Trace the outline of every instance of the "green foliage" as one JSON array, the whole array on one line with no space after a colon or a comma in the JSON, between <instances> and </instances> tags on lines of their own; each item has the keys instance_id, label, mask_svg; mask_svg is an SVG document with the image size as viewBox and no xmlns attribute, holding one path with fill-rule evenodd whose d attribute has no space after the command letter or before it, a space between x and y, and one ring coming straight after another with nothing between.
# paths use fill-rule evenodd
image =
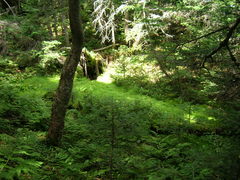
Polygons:
<instances>
[{"instance_id":1,"label":"green foliage","mask_svg":"<svg viewBox=\"0 0 240 180\"><path fill-rule=\"evenodd\" d=\"M97 79L98 75L102 73L103 71L103 57L98 53L96 53L92 51L87 50L86 48L83 48L82 53L83 53L81 58L80 65L81 63L81 68L83 72L84 76L92 80L93 80ZM79 77L80 74L80 77L82 73L78 70L77 72Z\"/></svg>"},{"instance_id":2,"label":"green foliage","mask_svg":"<svg viewBox=\"0 0 240 180\"><path fill-rule=\"evenodd\" d=\"M34 140L31 138L34 138L31 133L25 131L25 132L20 129L19 128L18 135L14 137L4 134L0 134L0 178L9 180L16 179L24 179L29 178L33 179L33 177L38 175L40 168L43 163L41 161L37 160L40 156L40 154L36 152L33 146L32 140ZM36 139L34 143L36 144Z\"/></svg>"},{"instance_id":3,"label":"green foliage","mask_svg":"<svg viewBox=\"0 0 240 180\"><path fill-rule=\"evenodd\" d=\"M0 103L1 101L0 112L0 116L2 120L3 126L1 126L1 130L2 132L6 132L8 131L10 127L28 127L31 129L46 129L49 115L49 111L45 103L41 99L29 96L23 96L19 95L19 89L16 89L15 85L7 83L9 82L7 81L2 81L0 94L2 98L1 97ZM12 132L10 131L10 133L14 133Z\"/></svg>"},{"instance_id":4,"label":"green foliage","mask_svg":"<svg viewBox=\"0 0 240 180\"><path fill-rule=\"evenodd\" d=\"M77 177L81 179L107 179L111 178L122 179L213 179L217 177L221 179L233 178L237 177L239 166L239 145L238 138L221 136L215 134L220 122L225 118L223 111L204 105L200 106L178 101L159 101L146 96L140 95L134 90L128 91L113 84L106 84L79 78L75 83L75 87L73 91L66 118L64 135L61 147L48 147L41 142L45 139L45 133L29 131L29 128L36 130L42 130L41 125L38 120L30 116L41 118L27 105L29 116L25 115L29 121L33 119L34 123L26 129L18 129L14 136L1 134L0 145L1 159L2 177L11 179L15 178L44 179L73 179ZM37 99L44 96L45 103L49 105L52 95L48 93L54 91L58 77L34 77L21 82L22 92L12 91L14 97L33 97ZM50 106L44 106L48 109L43 110L39 107L42 103L38 102L36 107L42 114L50 110ZM21 99L22 104L30 102ZM34 105L33 100L29 104ZM4 123L8 125L9 121Z\"/></svg>"},{"instance_id":5,"label":"green foliage","mask_svg":"<svg viewBox=\"0 0 240 180\"><path fill-rule=\"evenodd\" d=\"M66 132L64 141L64 145L70 146L72 157L65 160L71 162L71 170L72 176L68 174L69 178L80 174L82 178L91 177L117 177L121 179L145 179L143 178L153 179L157 178L162 179L170 178L189 179L202 179L218 177L227 177L231 176L231 172L237 172L238 166L238 159L235 159L238 155L239 150L234 139L222 138L221 136L211 135L200 137L183 133L170 135L150 135L149 128L151 123L145 120L156 118L156 114L154 115L147 105L143 105L141 101L134 100L132 101L123 101L120 99L112 99L107 97L88 94L84 96L81 102L83 109L79 111L71 110L67 116ZM162 128L161 130L166 133L177 132L176 124L172 124L168 126L166 123L159 125L167 129ZM159 115L159 120L168 119L156 109ZM227 174L222 173L222 168L223 164L221 162L229 163L223 171ZM234 169L226 168L233 165L232 164L236 165ZM82 162L80 166L76 166L77 162ZM208 164L207 159L212 159ZM173 122L172 118L167 120ZM150 113L152 117L147 117ZM71 144L76 144L72 148ZM234 173L234 178L238 175ZM197 113L201 114L200 109ZM67 174L68 170L63 172ZM230 156L230 160L226 158Z\"/></svg>"},{"instance_id":6,"label":"green foliage","mask_svg":"<svg viewBox=\"0 0 240 180\"><path fill-rule=\"evenodd\" d=\"M20 52L20 56L19 54L16 59L16 63L17 63L19 68L22 69L24 69L28 67L31 67L37 64L39 60L38 59L36 55L33 55L35 54L31 51L27 51L29 52Z\"/></svg>"},{"instance_id":7,"label":"green foliage","mask_svg":"<svg viewBox=\"0 0 240 180\"><path fill-rule=\"evenodd\" d=\"M44 72L48 74L55 73L53 72L58 72L58 71L62 66L59 61L60 57L62 54L57 49L57 45L58 47L61 43L59 41L55 40L51 41L43 41L42 45L42 49L39 53L38 51L37 54L40 58L40 61L39 66L44 69Z\"/></svg>"},{"instance_id":8,"label":"green foliage","mask_svg":"<svg viewBox=\"0 0 240 180\"><path fill-rule=\"evenodd\" d=\"M17 69L17 64L16 64L12 61L7 58L4 58L0 56L0 71L1 69L0 75L1 79L8 75L8 74L12 74L16 73Z\"/></svg>"},{"instance_id":9,"label":"green foliage","mask_svg":"<svg viewBox=\"0 0 240 180\"><path fill-rule=\"evenodd\" d=\"M164 179L168 178L175 179L211 179L217 176L223 178L236 177L236 174L231 174L228 167L234 164L238 166L238 160L234 160L234 158L229 161L226 158L230 156L226 154L228 154L230 150L236 158L237 154L236 147L229 145L234 142L234 140L225 138L219 136L213 135L199 137L192 135L181 134L179 135L167 135L169 136L162 135L146 139L147 143L142 145L142 148L145 152L146 159L150 159L145 163L149 165L149 172L147 177L154 179L155 178ZM228 165L223 165L222 162L229 163ZM227 173L225 174L222 173L222 170Z\"/></svg>"},{"instance_id":10,"label":"green foliage","mask_svg":"<svg viewBox=\"0 0 240 180\"><path fill-rule=\"evenodd\" d=\"M79 68L72 95L68 107L62 144L60 147L48 147L43 143L46 135L42 132L47 130L53 96L57 85L58 77L45 77L36 75L48 75L58 72L69 49L63 46L70 40L68 26L66 1L49 1L27 0L20 3L22 10L17 16L8 15L2 8L0 26L0 179L136 179L162 180L175 179L193 180L220 179L234 180L239 178L240 163L239 156L240 111L239 60L239 27L236 28L228 43L230 50L224 47L210 58L204 58L216 49L228 33L228 28L214 32L223 27L230 27L235 23L239 13L239 2L232 0L204 0L167 0L104 1L98 0L93 6L92 1L81 1L82 13L87 50L85 54L90 79L97 79L96 60L108 59L115 70L112 76L116 84L108 84L82 79L84 72ZM101 45L100 39L114 42L114 47L106 43ZM97 35L94 23L98 29L102 36ZM97 53L92 49L98 49Z\"/></svg>"}]
</instances>

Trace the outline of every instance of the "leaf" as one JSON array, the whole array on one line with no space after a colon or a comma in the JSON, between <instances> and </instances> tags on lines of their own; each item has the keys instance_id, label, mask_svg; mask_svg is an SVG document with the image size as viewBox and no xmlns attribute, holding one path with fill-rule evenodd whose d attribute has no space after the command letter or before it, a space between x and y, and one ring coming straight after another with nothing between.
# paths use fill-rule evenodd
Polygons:
<instances>
[{"instance_id":1,"label":"leaf","mask_svg":"<svg viewBox=\"0 0 240 180\"><path fill-rule=\"evenodd\" d=\"M19 151L14 151L13 154L18 155L16 154L25 155L31 155L29 153L23 150L17 150Z\"/></svg>"}]
</instances>

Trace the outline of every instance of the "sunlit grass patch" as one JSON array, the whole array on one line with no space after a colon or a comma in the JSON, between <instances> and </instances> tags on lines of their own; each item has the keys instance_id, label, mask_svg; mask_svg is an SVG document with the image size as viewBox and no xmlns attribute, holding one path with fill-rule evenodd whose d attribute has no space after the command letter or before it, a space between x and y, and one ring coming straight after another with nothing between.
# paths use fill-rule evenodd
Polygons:
<instances>
[{"instance_id":1,"label":"sunlit grass patch","mask_svg":"<svg viewBox=\"0 0 240 180\"><path fill-rule=\"evenodd\" d=\"M22 93L23 94L28 95L26 94L31 95L39 97L41 97L47 92L52 91L57 88L57 84L59 79L59 76L51 76L47 77L41 76L37 76L35 77L29 78L25 80L22 84L22 86L24 90Z\"/></svg>"},{"instance_id":2,"label":"sunlit grass patch","mask_svg":"<svg viewBox=\"0 0 240 180\"><path fill-rule=\"evenodd\" d=\"M95 81L91 81L85 78L80 79L75 79L71 102L76 104L78 103L83 103L86 96L92 96L92 98L101 100L102 99L108 99L118 103L123 103L135 105L147 109L147 113L141 118L145 118L145 120L153 123L158 126L162 126L171 127L172 125L176 126L180 126L189 125L195 127L203 126L212 127L218 127L218 120L213 114L218 110L213 110L207 106L201 105L192 105L185 102L177 102L167 100L163 101L157 100L148 96L143 95L139 94L134 90L130 89L127 90L123 88L110 83L108 84L101 82ZM35 77L25 80L22 85L26 88L22 93L26 95L31 95L41 97L45 95L48 92L54 91L57 87L59 76L53 76L51 77Z\"/></svg>"}]
</instances>

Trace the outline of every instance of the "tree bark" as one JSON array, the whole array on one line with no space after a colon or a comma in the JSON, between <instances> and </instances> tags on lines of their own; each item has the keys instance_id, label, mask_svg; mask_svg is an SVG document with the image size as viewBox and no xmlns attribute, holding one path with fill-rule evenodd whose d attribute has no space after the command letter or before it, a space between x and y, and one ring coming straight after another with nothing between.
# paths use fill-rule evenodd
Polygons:
<instances>
[{"instance_id":1,"label":"tree bark","mask_svg":"<svg viewBox=\"0 0 240 180\"><path fill-rule=\"evenodd\" d=\"M69 38L68 27L66 21L66 20L68 16L66 12L64 11L66 10L63 10L61 14L61 18L62 34L64 35L65 39L65 45L68 46L70 45ZM66 8L65 7L66 5L65 1L62 0L58 0L59 7L62 9Z\"/></svg>"},{"instance_id":2,"label":"tree bark","mask_svg":"<svg viewBox=\"0 0 240 180\"><path fill-rule=\"evenodd\" d=\"M72 46L70 55L67 59L62 70L60 81L56 93L52 108L51 121L48 132L47 139L48 143L55 146L59 145L63 134L64 124L64 120L68 103L70 98L71 91L72 91L74 75L78 64L80 59L80 55L82 50L83 44L83 34L82 25L80 20L79 7L79 0L69 0L69 15L70 25L72 36Z\"/></svg>"},{"instance_id":3,"label":"tree bark","mask_svg":"<svg viewBox=\"0 0 240 180\"><path fill-rule=\"evenodd\" d=\"M48 28L49 35L52 39L53 36L53 33L51 25L51 22L49 20L47 23L46 21L47 30Z\"/></svg>"},{"instance_id":4,"label":"tree bark","mask_svg":"<svg viewBox=\"0 0 240 180\"><path fill-rule=\"evenodd\" d=\"M69 46L70 42L69 44L69 34L67 28L67 26L65 22L66 16L65 18L65 14L66 13L62 14L61 18L62 16L62 30L65 38L65 42L66 46Z\"/></svg>"},{"instance_id":5,"label":"tree bark","mask_svg":"<svg viewBox=\"0 0 240 180\"><path fill-rule=\"evenodd\" d=\"M53 27L55 38L56 40L58 36L58 23L57 12L53 17L53 21L54 19L53 23Z\"/></svg>"}]
</instances>

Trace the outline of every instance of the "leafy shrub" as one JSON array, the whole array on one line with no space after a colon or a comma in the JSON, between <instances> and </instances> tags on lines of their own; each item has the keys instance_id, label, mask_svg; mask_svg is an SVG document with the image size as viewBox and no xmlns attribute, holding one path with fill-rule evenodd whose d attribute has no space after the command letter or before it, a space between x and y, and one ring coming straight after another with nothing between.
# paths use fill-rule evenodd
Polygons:
<instances>
[{"instance_id":1,"label":"leafy shrub","mask_svg":"<svg viewBox=\"0 0 240 180\"><path fill-rule=\"evenodd\" d=\"M40 142L45 138L45 133L32 132L28 129L18 129L14 138L7 135L10 139L3 141L0 137L0 146L3 144L10 149L9 153L5 151L0 156L4 165L2 177L7 178L54 179L95 179L167 179L216 179L237 179L239 166L239 145L238 138L224 137L214 134L214 126L208 121L217 121L223 111L206 106L198 106L188 103L158 101L149 97L137 95L135 91L129 92L110 84L105 84L82 79L76 81L69 106L71 106L67 113L62 146L57 148L49 147ZM46 128L38 128L41 118L35 108L49 113L49 107L44 106L39 108L40 103L34 100L44 96L45 105L51 100L56 78L35 77L25 81L23 85L18 85L18 89L13 88L11 84L3 83L7 92L13 93L13 103L20 97L21 105L32 103L34 108L25 105L28 111L23 107L23 117L33 121L24 127L41 130ZM24 150L21 154L14 152L20 149ZM197 130L203 133L205 128L207 133L197 134ZM15 104L8 103L14 110ZM4 105L1 109L5 113ZM5 156L10 160L8 164ZM34 167L29 167L32 162ZM19 93L20 89L25 93ZM7 102L10 100L4 96ZM10 122L0 121L6 124ZM32 118L33 114L37 119Z\"/></svg>"},{"instance_id":2,"label":"leafy shrub","mask_svg":"<svg viewBox=\"0 0 240 180\"><path fill-rule=\"evenodd\" d=\"M66 128L65 142L77 145L73 148L71 148L74 153L72 159L72 163L82 162L81 169L76 169L76 173L86 173L93 177L97 176L102 177L110 177L115 176L125 170L123 167L125 162L123 160L129 155L135 152L134 148L141 141L142 137L148 134L149 124L142 117L146 112L141 106L137 106L138 102L133 102L133 104L129 104L119 99L112 99L108 97L94 97L90 94L83 96L83 101L81 101L83 108L80 112L71 110L68 114L68 118ZM75 151L76 148L80 148L80 151ZM80 136L83 140L78 141ZM90 161L86 160L90 157Z\"/></svg>"},{"instance_id":3,"label":"leafy shrub","mask_svg":"<svg viewBox=\"0 0 240 180\"><path fill-rule=\"evenodd\" d=\"M55 40L51 41L43 41L42 46L42 47L41 51L37 52L36 51L36 55L40 57L40 61L39 66L44 69L46 74L51 74L58 71L62 66L60 62L58 60L62 54L61 53L57 48L61 43L59 41Z\"/></svg>"},{"instance_id":4,"label":"leafy shrub","mask_svg":"<svg viewBox=\"0 0 240 180\"><path fill-rule=\"evenodd\" d=\"M40 158L40 154L36 152L34 148L33 147L29 145L29 142L32 146L29 134L30 133L26 134L20 130L18 132L18 138L14 137L4 134L0 134L0 178L3 179L9 180L16 179L33 179L33 177L38 175L39 171L40 166L41 168L42 162L36 159ZM26 143L26 139L28 140L28 144Z\"/></svg>"},{"instance_id":5,"label":"leafy shrub","mask_svg":"<svg viewBox=\"0 0 240 180\"><path fill-rule=\"evenodd\" d=\"M26 52L22 52L18 55L16 59L16 63L17 63L19 68L22 69L26 69L24 68L35 66L39 61L38 57L34 55L33 51L28 51Z\"/></svg>"},{"instance_id":6,"label":"leafy shrub","mask_svg":"<svg viewBox=\"0 0 240 180\"><path fill-rule=\"evenodd\" d=\"M6 58L4 58L0 56L0 70L1 76L4 76L4 74L12 74L16 73L17 68L17 64L10 60Z\"/></svg>"},{"instance_id":7,"label":"leafy shrub","mask_svg":"<svg viewBox=\"0 0 240 180\"><path fill-rule=\"evenodd\" d=\"M131 101L123 101L121 99L95 95L88 92L81 101L83 109L79 110L70 110L67 115L66 128L63 145L69 149L62 156L61 162L66 162L61 165L69 168L62 168L61 173L71 177L78 176L84 179L90 178L106 178L129 179L211 179L217 177L221 178L236 177L239 166L238 154L240 150L235 139L213 135L197 136L183 133L177 129L179 125L164 122L164 118L173 123L173 116L171 120L168 114L160 113L158 109L149 109L149 106L137 100ZM160 134L151 132L150 127L152 122L156 123L159 122L159 126L164 134ZM153 118L153 122L148 120ZM222 163L226 163L225 167Z\"/></svg>"},{"instance_id":8,"label":"leafy shrub","mask_svg":"<svg viewBox=\"0 0 240 180\"><path fill-rule=\"evenodd\" d=\"M0 86L1 89L0 94L1 98L0 103L0 117L5 120L6 123L9 123L8 126L12 126L21 127L26 126L32 129L36 129L37 130L42 129L46 129L48 123L47 123L49 116L49 110L46 105L44 101L35 97L25 96L20 96L19 94L19 90L12 84L10 84L6 81L2 81L2 83ZM6 131L3 126L0 130L6 132Z\"/></svg>"},{"instance_id":9,"label":"leafy shrub","mask_svg":"<svg viewBox=\"0 0 240 180\"><path fill-rule=\"evenodd\" d=\"M213 179L218 176L221 179L233 179L237 177L237 173L239 166L239 160L235 159L238 155L239 148L234 139L213 135L199 137L194 135L184 134L179 134L177 135L159 135L154 137L146 138L146 141L142 145L141 149L143 153L142 155L145 159L145 165L148 169L149 174L142 174L151 179L157 179L155 178L164 179L209 179Z\"/></svg>"}]
</instances>

